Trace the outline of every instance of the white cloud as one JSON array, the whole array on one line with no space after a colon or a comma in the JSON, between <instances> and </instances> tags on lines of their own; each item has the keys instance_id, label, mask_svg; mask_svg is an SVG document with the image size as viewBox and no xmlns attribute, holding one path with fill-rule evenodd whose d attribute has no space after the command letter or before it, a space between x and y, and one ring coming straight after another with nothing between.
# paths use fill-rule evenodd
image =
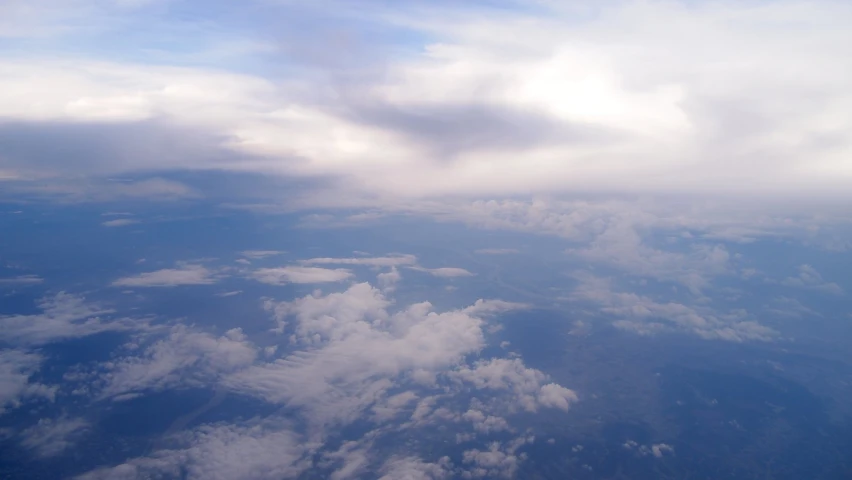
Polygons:
<instances>
[{"instance_id":1,"label":"white cloud","mask_svg":"<svg viewBox=\"0 0 852 480\"><path fill-rule=\"evenodd\" d=\"M44 279L36 275L29 274L31 275L23 275L15 277L0 278L0 286L7 285L19 286L30 285L38 284L43 283Z\"/></svg>"},{"instance_id":2,"label":"white cloud","mask_svg":"<svg viewBox=\"0 0 852 480\"><path fill-rule=\"evenodd\" d=\"M258 269L251 273L252 278L260 282L275 285L281 285L289 283L297 283L301 284L318 283L338 282L349 279L353 276L349 270L343 269L327 269L319 267L287 266L288 267L268 268Z\"/></svg>"},{"instance_id":3,"label":"white cloud","mask_svg":"<svg viewBox=\"0 0 852 480\"><path fill-rule=\"evenodd\" d=\"M386 293L390 293L396 288L396 284L403 278L396 267L391 267L391 271L380 273L377 276L377 280L378 284L382 290Z\"/></svg>"},{"instance_id":4,"label":"white cloud","mask_svg":"<svg viewBox=\"0 0 852 480\"><path fill-rule=\"evenodd\" d=\"M35 451L39 457L52 457L60 454L73 445L79 437L87 431L90 425L86 419L61 417L57 419L42 418L33 426L28 428L21 433L22 438L21 443L24 447Z\"/></svg>"},{"instance_id":5,"label":"white cloud","mask_svg":"<svg viewBox=\"0 0 852 480\"><path fill-rule=\"evenodd\" d=\"M216 296L221 297L229 297L238 295L242 293L242 290L238 290L234 291L230 291L218 293L217 292Z\"/></svg>"},{"instance_id":6,"label":"white cloud","mask_svg":"<svg viewBox=\"0 0 852 480\"><path fill-rule=\"evenodd\" d=\"M38 371L43 360L40 355L17 350L5 349L0 352L0 414L4 414L6 410L19 406L23 399L35 397L47 398L51 401L54 397L56 388L37 383L29 383L30 376Z\"/></svg>"},{"instance_id":7,"label":"white cloud","mask_svg":"<svg viewBox=\"0 0 852 480\"><path fill-rule=\"evenodd\" d=\"M441 480L449 477L452 466L449 457L443 457L435 463L431 463L425 462L418 458L410 457L392 457L381 467L379 480Z\"/></svg>"},{"instance_id":8,"label":"white cloud","mask_svg":"<svg viewBox=\"0 0 852 480\"><path fill-rule=\"evenodd\" d=\"M253 363L257 355L257 350L246 338L240 329L231 329L219 338L206 333L193 331L183 326L175 326L167 337L156 342L147 348L140 356L123 358L106 364L106 372L101 375L103 386L100 397L124 398L148 390L160 390L168 388L214 383L219 376L241 369Z\"/></svg>"},{"instance_id":9,"label":"white cloud","mask_svg":"<svg viewBox=\"0 0 852 480\"><path fill-rule=\"evenodd\" d=\"M781 282L782 285L804 288L837 295L841 295L845 292L842 287L835 283L825 281L816 269L809 265L800 265L798 276L792 277L788 277Z\"/></svg>"},{"instance_id":10,"label":"white cloud","mask_svg":"<svg viewBox=\"0 0 852 480\"><path fill-rule=\"evenodd\" d=\"M243 256L252 259L261 259L282 254L285 252L274 250L246 250L239 253Z\"/></svg>"},{"instance_id":11,"label":"white cloud","mask_svg":"<svg viewBox=\"0 0 852 480\"><path fill-rule=\"evenodd\" d=\"M151 272L147 272L132 276L124 277L114 281L111 286L122 287L172 287L184 285L206 285L218 282L218 276L212 271L203 266L199 265L186 264L174 269L163 269Z\"/></svg>"},{"instance_id":12,"label":"white cloud","mask_svg":"<svg viewBox=\"0 0 852 480\"><path fill-rule=\"evenodd\" d=\"M659 303L650 298L632 293L621 293L613 291L609 281L584 275L581 285L572 294L572 299L593 302L601 306L601 312L620 318L612 324L616 327L643 335L650 335L667 332L680 332L693 334L706 339L740 342L747 341L773 341L779 339L779 332L756 321L744 310L734 310L725 314L715 312L706 306L691 306L674 302Z\"/></svg>"},{"instance_id":13,"label":"white cloud","mask_svg":"<svg viewBox=\"0 0 852 480\"><path fill-rule=\"evenodd\" d=\"M6 58L0 71L0 117L32 121L146 121L166 117L180 125L211 131L213 140L241 154L244 161L181 155L131 155L118 169L204 166L343 178L352 189L387 198L457 194L504 195L577 190L766 193L809 192L845 196L852 173L848 165L852 72L845 62L852 8L842 2L786 0L759 4L626 1L592 8L584 16L558 2L509 12L441 4L406 8L391 15L374 11L359 12L384 25L435 39L381 65L356 62L359 74L334 66L335 78L358 78L334 88L319 80L316 62L278 86L264 78L215 69L170 67L66 57ZM24 23L17 8L0 30L37 31L30 15ZM23 157L13 167L27 166ZM67 27L68 21L46 24Z\"/></svg>"},{"instance_id":14,"label":"white cloud","mask_svg":"<svg viewBox=\"0 0 852 480\"><path fill-rule=\"evenodd\" d=\"M525 444L533 442L534 437L520 437L507 444L502 444L498 442L492 442L487 450L472 449L463 452L463 462L473 467L463 474L463 478L514 478L520 463L527 457L523 453L517 454L518 449Z\"/></svg>"},{"instance_id":15,"label":"white cloud","mask_svg":"<svg viewBox=\"0 0 852 480\"><path fill-rule=\"evenodd\" d=\"M315 258L304 260L301 263L310 264L330 264L353 265L360 265L376 267L392 267L408 265L414 265L418 262L416 256L407 254L395 255L379 257L334 258Z\"/></svg>"},{"instance_id":16,"label":"white cloud","mask_svg":"<svg viewBox=\"0 0 852 480\"><path fill-rule=\"evenodd\" d=\"M432 268L416 267L408 267L414 270L425 272L437 277L446 278L463 277L474 276L474 274L463 268L451 267Z\"/></svg>"},{"instance_id":17,"label":"white cloud","mask_svg":"<svg viewBox=\"0 0 852 480\"><path fill-rule=\"evenodd\" d=\"M102 225L108 227L118 227L131 225L139 223L139 220L129 219L124 218L122 219L118 219L102 222Z\"/></svg>"},{"instance_id":18,"label":"white cloud","mask_svg":"<svg viewBox=\"0 0 852 480\"><path fill-rule=\"evenodd\" d=\"M131 320L126 318L116 319L107 319L102 317L115 312L114 311L94 303L86 302L83 297L61 292L54 296L41 299L37 304L42 313L26 315L14 315L0 316L3 340L16 345L41 345L56 341L86 336L106 331L120 331L146 328L147 324L144 319Z\"/></svg>"},{"instance_id":19,"label":"white cloud","mask_svg":"<svg viewBox=\"0 0 852 480\"><path fill-rule=\"evenodd\" d=\"M454 380L470 384L479 390L504 391L512 392L512 403L517 408L533 412L540 406L562 409L566 411L570 408L570 404L578 400L577 395L572 391L553 383L545 383L548 377L540 371L526 367L519 358L512 359L494 359L477 361L473 366L461 366L447 375Z\"/></svg>"},{"instance_id":20,"label":"white cloud","mask_svg":"<svg viewBox=\"0 0 852 480\"><path fill-rule=\"evenodd\" d=\"M184 444L185 448L169 450L158 450L149 456L132 459L118 466L98 469L76 478L83 480L110 480L173 477L179 476L191 480L276 479L296 477L312 465L306 456L310 451L310 447L283 422L257 422L242 425L215 424L202 426L190 431L178 434L174 440Z\"/></svg>"}]
</instances>

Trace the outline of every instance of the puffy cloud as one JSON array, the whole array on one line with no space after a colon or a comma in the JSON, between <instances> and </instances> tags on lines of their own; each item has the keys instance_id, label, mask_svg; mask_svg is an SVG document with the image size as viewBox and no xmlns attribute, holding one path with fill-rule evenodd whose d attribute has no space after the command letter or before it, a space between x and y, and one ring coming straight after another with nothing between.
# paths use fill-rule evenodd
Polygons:
<instances>
[{"instance_id":1,"label":"puffy cloud","mask_svg":"<svg viewBox=\"0 0 852 480\"><path fill-rule=\"evenodd\" d=\"M552 383L543 384L547 379L546 375L537 370L526 367L520 359L501 359L480 360L472 366L464 365L447 374L453 380L473 385L476 389L498 391L503 390L513 392L511 400L514 407L533 412L540 406L562 409L567 411L571 404L578 400L577 395L571 390Z\"/></svg>"},{"instance_id":2,"label":"puffy cloud","mask_svg":"<svg viewBox=\"0 0 852 480\"><path fill-rule=\"evenodd\" d=\"M77 439L88 430L90 426L89 422L81 418L74 418L62 417L57 419L40 419L37 424L24 430L21 434L22 438L21 444L25 447L34 451L41 457L49 457L59 455L74 444Z\"/></svg>"},{"instance_id":3,"label":"puffy cloud","mask_svg":"<svg viewBox=\"0 0 852 480\"><path fill-rule=\"evenodd\" d=\"M127 357L104 365L107 371L100 377L104 385L99 396L123 399L147 390L155 390L214 382L219 375L223 375L245 367L253 363L257 355L257 350L238 328L227 331L224 336L218 337L205 333L193 331L183 326L175 326L167 337L152 344L139 357Z\"/></svg>"},{"instance_id":4,"label":"puffy cloud","mask_svg":"<svg viewBox=\"0 0 852 480\"><path fill-rule=\"evenodd\" d=\"M274 310L279 320L294 319L294 326L281 325L281 330L292 335L293 341L308 348L264 365L258 365L228 376L225 381L230 387L245 393L257 395L271 402L279 402L305 409L313 421L322 424L327 422L352 421L368 406L384 396L401 374L418 370L438 372L456 365L468 354L484 347L482 320L461 311L433 312L429 303L415 304L395 314L390 314L385 310L390 304L381 291L363 283L354 285L344 292L320 296L310 296L277 305Z\"/></svg>"},{"instance_id":5,"label":"puffy cloud","mask_svg":"<svg viewBox=\"0 0 852 480\"><path fill-rule=\"evenodd\" d=\"M317 267L289 266L288 267L266 268L255 270L251 275L254 279L260 282L275 285L281 285L289 283L301 283L299 284L338 282L351 278L352 274L349 270L343 269L328 269Z\"/></svg>"},{"instance_id":6,"label":"puffy cloud","mask_svg":"<svg viewBox=\"0 0 852 480\"><path fill-rule=\"evenodd\" d=\"M526 443L532 443L534 437L520 437L507 444L502 444L498 442L492 442L487 450L472 449L463 452L463 462L473 467L463 473L463 478L514 478L520 463L527 457L523 453L517 454L518 449Z\"/></svg>"},{"instance_id":7,"label":"puffy cloud","mask_svg":"<svg viewBox=\"0 0 852 480\"><path fill-rule=\"evenodd\" d=\"M397 267L391 267L391 270L387 272L379 273L377 277L378 284L383 291L387 293L392 292L396 288L396 284L402 279L402 276L396 268Z\"/></svg>"},{"instance_id":8,"label":"puffy cloud","mask_svg":"<svg viewBox=\"0 0 852 480\"><path fill-rule=\"evenodd\" d=\"M174 269L163 269L151 272L147 272L132 276L124 277L114 281L111 286L122 287L172 287L186 285L206 285L216 283L219 277L212 271L201 265L186 264Z\"/></svg>"},{"instance_id":9,"label":"puffy cloud","mask_svg":"<svg viewBox=\"0 0 852 480\"><path fill-rule=\"evenodd\" d=\"M0 414L4 413L7 409L14 408L21 404L22 399L36 397L46 398L52 400L55 394L56 388L37 383L30 383L30 376L38 371L43 360L40 355L17 350L5 349L0 352Z\"/></svg>"},{"instance_id":10,"label":"puffy cloud","mask_svg":"<svg viewBox=\"0 0 852 480\"><path fill-rule=\"evenodd\" d=\"M838 284L825 281L817 270L813 267L809 265L801 265L797 276L793 277L788 277L781 282L782 285L804 288L837 295L841 295L845 292Z\"/></svg>"},{"instance_id":11,"label":"puffy cloud","mask_svg":"<svg viewBox=\"0 0 852 480\"><path fill-rule=\"evenodd\" d=\"M381 467L379 480L437 480L448 478L450 474L451 463L449 457L442 457L437 463L428 463L413 457L392 457Z\"/></svg>"},{"instance_id":12,"label":"puffy cloud","mask_svg":"<svg viewBox=\"0 0 852 480\"><path fill-rule=\"evenodd\" d=\"M132 459L118 466L98 469L78 477L79 480L134 479L172 477L182 477L192 480L275 479L296 477L310 467L311 463L305 456L310 452L310 447L301 443L302 439L280 421L270 422L256 422L246 425L215 424L202 426L190 431L178 434L174 440L186 446L180 449L158 450L149 456Z\"/></svg>"},{"instance_id":13,"label":"puffy cloud","mask_svg":"<svg viewBox=\"0 0 852 480\"><path fill-rule=\"evenodd\" d=\"M2 328L1 340L17 345L40 345L56 341L86 336L106 331L119 331L145 328L147 323L143 320L117 319L108 320L101 317L115 312L97 304L87 302L81 296L60 292L54 296L41 299L38 303L41 313L26 315L14 315L0 316L0 324Z\"/></svg>"}]
</instances>

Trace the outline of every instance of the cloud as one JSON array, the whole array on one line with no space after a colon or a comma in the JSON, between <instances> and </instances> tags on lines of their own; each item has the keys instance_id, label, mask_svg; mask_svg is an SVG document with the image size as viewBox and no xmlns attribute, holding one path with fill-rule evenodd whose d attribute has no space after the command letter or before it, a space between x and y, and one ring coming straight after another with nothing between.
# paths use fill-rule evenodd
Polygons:
<instances>
[{"instance_id":1,"label":"cloud","mask_svg":"<svg viewBox=\"0 0 852 480\"><path fill-rule=\"evenodd\" d=\"M139 223L139 221L132 219L114 219L116 220L111 220L103 222L102 221L102 225L108 227L117 227L126 226Z\"/></svg>"},{"instance_id":2,"label":"cloud","mask_svg":"<svg viewBox=\"0 0 852 480\"><path fill-rule=\"evenodd\" d=\"M555 408L567 411L572 403L578 402L578 397L573 391L552 383L543 384L548 377L538 370L527 368L520 359L495 359L478 361L472 366L463 366L447 374L451 379L473 385L476 389L495 391L509 391L513 393L513 403L515 407L531 412L535 412L539 406Z\"/></svg>"},{"instance_id":3,"label":"cloud","mask_svg":"<svg viewBox=\"0 0 852 480\"><path fill-rule=\"evenodd\" d=\"M842 287L835 283L825 281L816 269L809 265L800 265L798 276L792 277L788 277L781 282L782 285L809 289L826 293L837 295L841 295L845 292Z\"/></svg>"},{"instance_id":4,"label":"cloud","mask_svg":"<svg viewBox=\"0 0 852 480\"><path fill-rule=\"evenodd\" d=\"M230 291L218 293L215 295L218 297L226 297L235 296L241 294L242 292L241 290L238 290L234 291Z\"/></svg>"},{"instance_id":5,"label":"cloud","mask_svg":"<svg viewBox=\"0 0 852 480\"><path fill-rule=\"evenodd\" d=\"M304 260L301 263L310 264L329 264L352 265L360 265L376 267L392 267L408 265L414 265L418 262L416 256L406 254L404 255L396 255L380 257L335 258L315 258Z\"/></svg>"},{"instance_id":6,"label":"cloud","mask_svg":"<svg viewBox=\"0 0 852 480\"><path fill-rule=\"evenodd\" d=\"M387 272L379 273L377 277L378 284L383 291L387 293L392 292L396 288L396 284L402 279L402 276L396 268L397 267L391 267L391 270Z\"/></svg>"},{"instance_id":7,"label":"cloud","mask_svg":"<svg viewBox=\"0 0 852 480\"><path fill-rule=\"evenodd\" d=\"M27 345L35 346L72 338L77 338L107 331L127 331L147 328L147 322L143 319L130 319L126 318L112 319L104 318L114 310L89 302L80 296L61 292L53 296L43 298L36 304L42 312L28 315L0 315L0 324L3 330L0 336L5 342L21 346Z\"/></svg>"},{"instance_id":8,"label":"cloud","mask_svg":"<svg viewBox=\"0 0 852 480\"><path fill-rule=\"evenodd\" d=\"M366 6L355 14L346 3L311 11L318 23L407 33L374 37L358 54L342 55L332 46L307 53L282 47L286 60L302 67L284 83L268 77L228 72L231 64L219 58L215 68L162 66L168 62L127 55L128 61L48 55L23 59L7 55L0 73L0 116L22 122L65 122L64 131L82 131L86 122L129 125L138 131L167 117L172 128L205 132L189 142L174 134L159 142L102 139L122 160L110 170L208 167L344 179L350 190L386 198L458 195L506 196L516 194L591 191L769 194L805 193L844 196L848 182L850 74L843 63L851 8L839 2L786 0L758 5L675 2L620 2L615 5L585 7L581 16L574 7L551 3L523 9L415 3L390 14ZM87 8L63 8L61 16L8 14L0 31L57 31L79 23L66 20L95 13ZM238 29L228 9L204 12L209 25L231 25L201 32L240 31L243 38L214 39L263 44L264 28ZM121 22L114 19L87 33L106 42ZM297 23L304 13L285 3L277 5L282 17ZM226 160L210 154L221 147L239 153ZM247 57L261 64L273 61L264 50ZM173 17L146 17L172 27ZM334 45L320 34L310 45ZM47 147L30 141L26 151ZM18 160L11 169L25 168L27 160ZM796 23L796 36L789 36L789 23ZM14 157L33 159L19 148ZM217 42L204 36L203 49ZM60 53L66 41L51 44ZM400 38L429 39L413 44ZM383 55L402 48L406 55ZM694 35L683 37L684 24Z\"/></svg>"},{"instance_id":9,"label":"cloud","mask_svg":"<svg viewBox=\"0 0 852 480\"><path fill-rule=\"evenodd\" d=\"M287 266L288 267L268 268L258 269L251 273L252 278L260 282L275 285L283 285L289 283L307 284L314 283L319 283L338 282L349 279L353 276L349 270L343 269L328 269L317 267Z\"/></svg>"},{"instance_id":10,"label":"cloud","mask_svg":"<svg viewBox=\"0 0 852 480\"><path fill-rule=\"evenodd\" d=\"M473 253L484 255L503 255L514 254L519 253L519 250L510 248L487 248L485 249L478 249Z\"/></svg>"},{"instance_id":11,"label":"cloud","mask_svg":"<svg viewBox=\"0 0 852 480\"><path fill-rule=\"evenodd\" d=\"M60 454L73 445L79 437L87 431L90 426L89 422L81 418L74 418L63 417L55 419L42 418L33 426L28 428L21 432L21 444L25 447L34 451L39 457L52 457Z\"/></svg>"},{"instance_id":12,"label":"cloud","mask_svg":"<svg viewBox=\"0 0 852 480\"><path fill-rule=\"evenodd\" d=\"M526 443L532 443L534 437L520 437L506 444L499 442L492 442L487 450L472 449L463 452L463 462L472 466L471 470L466 473L465 478L514 478L520 464L525 458L525 454L517 454L518 449Z\"/></svg>"},{"instance_id":13,"label":"cloud","mask_svg":"<svg viewBox=\"0 0 852 480\"><path fill-rule=\"evenodd\" d=\"M285 252L274 250L247 250L240 252L241 255L250 259L261 259L282 254Z\"/></svg>"},{"instance_id":14,"label":"cloud","mask_svg":"<svg viewBox=\"0 0 852 480\"><path fill-rule=\"evenodd\" d=\"M168 388L210 384L216 381L217 377L248 366L256 359L257 349L249 342L239 328L231 329L219 338L209 334L193 331L183 325L174 326L166 338L157 341L148 347L140 356L123 358L109 363L100 378L103 385L99 396L103 398L123 398L149 390L162 390Z\"/></svg>"},{"instance_id":15,"label":"cloud","mask_svg":"<svg viewBox=\"0 0 852 480\"><path fill-rule=\"evenodd\" d=\"M416 267L408 267L414 270L425 272L437 277L445 278L466 277L476 275L463 268L451 267L432 268Z\"/></svg>"},{"instance_id":16,"label":"cloud","mask_svg":"<svg viewBox=\"0 0 852 480\"><path fill-rule=\"evenodd\" d=\"M752 341L770 342L780 339L779 332L756 321L744 310L734 310L724 314L715 312L707 306L691 306L674 302L659 303L650 298L633 293L622 293L613 291L609 281L594 277L586 276L581 278L582 283L572 294L572 299L591 302L600 306L600 312L619 318L612 323L615 327L642 335L650 335L669 332L679 332L692 334L708 340L721 340L737 342Z\"/></svg>"},{"instance_id":17,"label":"cloud","mask_svg":"<svg viewBox=\"0 0 852 480\"><path fill-rule=\"evenodd\" d=\"M124 277L114 281L111 286L118 287L172 287L184 285L207 285L216 283L219 277L212 271L203 266L199 265L186 264L174 269L163 269L156 271L143 273L133 276Z\"/></svg>"},{"instance_id":18,"label":"cloud","mask_svg":"<svg viewBox=\"0 0 852 480\"><path fill-rule=\"evenodd\" d=\"M412 457L392 457L381 467L379 480L440 480L450 477L450 471L451 463L449 457L442 457L437 463L431 463L425 462L418 458Z\"/></svg>"},{"instance_id":19,"label":"cloud","mask_svg":"<svg viewBox=\"0 0 852 480\"><path fill-rule=\"evenodd\" d=\"M57 387L50 387L43 384L30 382L31 375L38 371L43 360L42 355L17 350L5 349L0 352L0 415L11 409L20 405L22 400L28 398L45 398L53 401Z\"/></svg>"},{"instance_id":20,"label":"cloud","mask_svg":"<svg viewBox=\"0 0 852 480\"><path fill-rule=\"evenodd\" d=\"M174 440L184 445L184 448L154 451L151 456L131 459L118 466L98 469L76 478L82 480L108 480L179 476L192 480L229 480L241 478L266 479L295 478L311 466L310 460L306 457L310 449L297 434L293 433L287 424L279 420L265 422L256 421L243 425L216 424L203 426L177 435Z\"/></svg>"},{"instance_id":21,"label":"cloud","mask_svg":"<svg viewBox=\"0 0 852 480\"><path fill-rule=\"evenodd\" d=\"M0 278L0 286L7 285L18 286L31 285L43 283L44 279L36 275L29 274L31 275L23 275L15 277Z\"/></svg>"}]
</instances>

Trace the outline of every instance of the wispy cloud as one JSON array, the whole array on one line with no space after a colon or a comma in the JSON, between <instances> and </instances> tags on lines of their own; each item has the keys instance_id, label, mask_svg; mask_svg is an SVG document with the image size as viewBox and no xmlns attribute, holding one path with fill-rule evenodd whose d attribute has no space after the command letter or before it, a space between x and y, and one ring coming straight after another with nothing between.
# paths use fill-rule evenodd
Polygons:
<instances>
[{"instance_id":1,"label":"wispy cloud","mask_svg":"<svg viewBox=\"0 0 852 480\"><path fill-rule=\"evenodd\" d=\"M111 283L113 287L173 287L187 285L207 285L216 283L220 277L217 273L201 265L196 265L188 264L172 269L163 269L151 272L145 272L137 275L120 278Z\"/></svg>"}]
</instances>

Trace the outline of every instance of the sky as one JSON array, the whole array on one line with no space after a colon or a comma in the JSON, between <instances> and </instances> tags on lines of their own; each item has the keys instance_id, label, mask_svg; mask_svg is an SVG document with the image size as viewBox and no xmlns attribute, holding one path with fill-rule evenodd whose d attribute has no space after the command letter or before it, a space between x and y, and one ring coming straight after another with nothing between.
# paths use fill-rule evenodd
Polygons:
<instances>
[{"instance_id":1,"label":"sky","mask_svg":"<svg viewBox=\"0 0 852 480\"><path fill-rule=\"evenodd\" d=\"M336 198L305 199L316 204L392 203L401 199L605 193L718 195L752 198L844 199L849 196L852 63L846 54L852 6L840 1L685 2L681 1L523 2L320 1L311 3L265 0L240 2L164 0L11 0L0 5L0 119L0 179L21 182L178 170L214 170L308 179L335 190ZM328 191L315 187L314 197L328 197Z\"/></svg>"},{"instance_id":2,"label":"sky","mask_svg":"<svg viewBox=\"0 0 852 480\"><path fill-rule=\"evenodd\" d=\"M380 478L385 479L510 478L540 460L577 459L574 473L608 468L602 458L621 455L651 479L660 462L685 476L694 465L726 468L699 455L701 438L674 434L662 416L691 398L690 409L708 413L714 374L671 373L663 365L777 375L832 403L837 418L851 418L852 372L848 349L852 234L852 3L838 0L490 0L462 2L446 0L0 0L0 365L0 476L39 467L45 478ZM823 460L852 430L810 411L769 387L747 383L756 397L734 402L749 419L770 402L814 429L766 428L800 450L792 454L771 450L757 433L753 449L740 449L761 461L845 469L845 460ZM652 424L654 434L604 440L583 430L614 412ZM155 426L133 424L152 410ZM695 399L678 389L688 383Z\"/></svg>"}]
</instances>

